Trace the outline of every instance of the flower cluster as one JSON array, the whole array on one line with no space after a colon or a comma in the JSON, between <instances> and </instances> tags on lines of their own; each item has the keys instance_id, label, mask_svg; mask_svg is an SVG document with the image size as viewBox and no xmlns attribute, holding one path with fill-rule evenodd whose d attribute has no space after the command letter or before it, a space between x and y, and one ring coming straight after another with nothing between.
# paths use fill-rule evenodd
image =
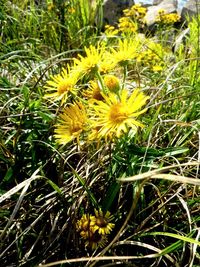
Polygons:
<instances>
[{"instance_id":1,"label":"flower cluster","mask_svg":"<svg viewBox=\"0 0 200 267\"><path fill-rule=\"evenodd\" d=\"M105 214L101 211L103 210L98 210L94 210L95 215L88 214L84 214L78 222L77 222L76 226L77 230L84 241L86 246L90 247L93 251L94 250L100 247L101 248L105 246L107 242L107 237L111 232L114 227L114 223L111 223L114 217L111 215L109 211L108 210Z\"/></svg>"},{"instance_id":2,"label":"flower cluster","mask_svg":"<svg viewBox=\"0 0 200 267\"><path fill-rule=\"evenodd\" d=\"M165 10L162 9L158 11L158 16L157 14L156 22L159 23L166 25L172 25L177 22L179 22L181 18L180 15L179 15L176 13L166 14Z\"/></svg>"},{"instance_id":3,"label":"flower cluster","mask_svg":"<svg viewBox=\"0 0 200 267\"><path fill-rule=\"evenodd\" d=\"M62 69L61 73L53 76L51 76L51 80L47 81L45 88L47 92L45 98L60 100L63 110L59 115L57 123L55 126L55 138L59 144L66 144L75 139L80 145L80 142L98 142L103 139L112 141L117 138L119 138L131 129L135 134L138 128L145 126L137 120L138 116L146 112L146 108L142 109L148 98L139 89L135 88L131 90L126 89L125 79L120 78L113 72L114 68L118 74L120 69L125 70L130 63L136 61L141 42L141 40L137 38L130 40L126 39L118 41L118 46L107 49L104 44L100 44L96 47L92 46L85 48L85 55L78 55L78 57L73 59L73 65L67 65L67 69ZM82 82L84 79L84 85Z\"/></svg>"},{"instance_id":4,"label":"flower cluster","mask_svg":"<svg viewBox=\"0 0 200 267\"><path fill-rule=\"evenodd\" d=\"M161 45L152 41L146 44L146 48L144 47L143 51L141 51L137 58L137 62L142 65L147 67L153 71L156 72L161 71L163 68L163 49Z\"/></svg>"},{"instance_id":5,"label":"flower cluster","mask_svg":"<svg viewBox=\"0 0 200 267\"><path fill-rule=\"evenodd\" d=\"M119 34L119 29L114 27L115 26L111 25L107 24L106 26L105 24L105 34L109 37L115 36Z\"/></svg>"},{"instance_id":6,"label":"flower cluster","mask_svg":"<svg viewBox=\"0 0 200 267\"><path fill-rule=\"evenodd\" d=\"M135 4L129 9L127 9L123 10L124 16L121 17L118 21L117 27L112 26L110 25L106 25L105 28L105 34L108 36L113 36L119 34L132 34L137 32L138 30L138 28L142 28L144 25L144 18L146 14L147 9L146 8L141 6L141 4Z\"/></svg>"},{"instance_id":7,"label":"flower cluster","mask_svg":"<svg viewBox=\"0 0 200 267\"><path fill-rule=\"evenodd\" d=\"M131 18L127 17L121 17L119 20L118 26L119 32L128 33L133 33L137 32L137 23L132 20Z\"/></svg>"},{"instance_id":8,"label":"flower cluster","mask_svg":"<svg viewBox=\"0 0 200 267\"><path fill-rule=\"evenodd\" d=\"M133 20L141 23L142 22L143 24L143 20L146 14L147 10L146 8L141 6L141 4L137 4L133 5L130 9L125 9L123 12L126 17L129 17L133 19Z\"/></svg>"}]
</instances>

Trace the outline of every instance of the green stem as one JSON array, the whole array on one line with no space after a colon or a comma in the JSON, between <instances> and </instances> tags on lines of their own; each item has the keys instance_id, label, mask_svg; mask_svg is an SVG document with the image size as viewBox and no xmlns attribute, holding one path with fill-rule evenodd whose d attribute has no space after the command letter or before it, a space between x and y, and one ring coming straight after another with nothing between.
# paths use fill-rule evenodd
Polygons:
<instances>
[{"instance_id":1,"label":"green stem","mask_svg":"<svg viewBox=\"0 0 200 267\"><path fill-rule=\"evenodd\" d=\"M108 91L104 84L104 82L100 73L99 72L98 70L96 73L96 76L100 84L100 88L104 94L108 94Z\"/></svg>"},{"instance_id":2,"label":"green stem","mask_svg":"<svg viewBox=\"0 0 200 267\"><path fill-rule=\"evenodd\" d=\"M127 73L127 64L125 64L123 68L123 77L122 90L124 89L126 79Z\"/></svg>"}]
</instances>

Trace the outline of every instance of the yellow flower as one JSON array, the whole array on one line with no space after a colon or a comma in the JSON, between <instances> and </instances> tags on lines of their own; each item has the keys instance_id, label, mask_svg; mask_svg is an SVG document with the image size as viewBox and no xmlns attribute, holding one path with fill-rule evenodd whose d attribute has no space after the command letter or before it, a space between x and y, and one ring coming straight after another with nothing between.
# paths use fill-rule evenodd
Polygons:
<instances>
[{"instance_id":1,"label":"yellow flower","mask_svg":"<svg viewBox=\"0 0 200 267\"><path fill-rule=\"evenodd\" d=\"M154 65L152 68L153 71L155 72L159 72L163 70L163 67L159 65Z\"/></svg>"},{"instance_id":2,"label":"yellow flower","mask_svg":"<svg viewBox=\"0 0 200 267\"><path fill-rule=\"evenodd\" d=\"M69 7L67 11L69 11L67 12L73 14L77 11L72 7L70 9Z\"/></svg>"},{"instance_id":3,"label":"yellow flower","mask_svg":"<svg viewBox=\"0 0 200 267\"><path fill-rule=\"evenodd\" d=\"M153 70L157 71L158 69L157 67L162 68L163 68L162 66L164 63L164 51L163 47L159 44L152 41L148 41L146 44L145 49L139 53L136 59L136 61L140 63L142 66L146 66ZM156 67L153 66L158 66ZM160 70L162 69L159 69Z\"/></svg>"},{"instance_id":4,"label":"yellow flower","mask_svg":"<svg viewBox=\"0 0 200 267\"><path fill-rule=\"evenodd\" d=\"M55 134L55 139L56 137L58 143L63 144L65 144L76 138L78 142L80 134L85 130L86 130L87 116L84 106L79 102L76 103L71 105L65 108L64 112L60 115L59 122L60 123L56 125Z\"/></svg>"},{"instance_id":5,"label":"yellow flower","mask_svg":"<svg viewBox=\"0 0 200 267\"><path fill-rule=\"evenodd\" d=\"M84 214L81 218L77 223L76 225L77 231L80 231L80 235L85 239L86 239L92 235L94 231L94 227L96 222L96 220L95 216L93 216L89 214Z\"/></svg>"},{"instance_id":6,"label":"yellow flower","mask_svg":"<svg viewBox=\"0 0 200 267\"><path fill-rule=\"evenodd\" d=\"M110 93L107 95L103 94L104 101L97 101L91 105L91 123L93 130L92 134L90 134L89 139L97 139L105 138L105 140L109 139L113 139L115 137L119 138L122 134L126 132L131 128L135 133L138 127L145 127L142 123L136 120L137 117L147 111L147 109L140 110L142 106L144 106L146 102L149 97L145 96L142 92L139 92L139 89L135 89L129 97L127 90L123 89L118 97L115 93Z\"/></svg>"},{"instance_id":7,"label":"yellow flower","mask_svg":"<svg viewBox=\"0 0 200 267\"><path fill-rule=\"evenodd\" d=\"M138 48L140 43L139 39L133 38L135 39L127 40L129 39L119 40L119 44L117 49L111 48L111 50L112 54L111 54L113 62L116 64L114 65L118 64L124 66L122 65L127 65L128 61L132 60L136 57Z\"/></svg>"},{"instance_id":8,"label":"yellow flower","mask_svg":"<svg viewBox=\"0 0 200 267\"><path fill-rule=\"evenodd\" d=\"M105 32L106 36L111 36L109 37L117 35L119 32L120 31L113 26L111 25L105 25Z\"/></svg>"},{"instance_id":9,"label":"yellow flower","mask_svg":"<svg viewBox=\"0 0 200 267\"><path fill-rule=\"evenodd\" d=\"M113 60L113 54L107 51L105 51L104 55L101 62L100 61L99 68L99 72L104 74L106 73L110 73L108 72L113 71L114 67L115 69L116 64Z\"/></svg>"},{"instance_id":10,"label":"yellow flower","mask_svg":"<svg viewBox=\"0 0 200 267\"><path fill-rule=\"evenodd\" d=\"M103 79L104 81L105 86L112 92L118 93L117 92L119 91L120 87L119 79L116 76L112 75L105 75Z\"/></svg>"},{"instance_id":11,"label":"yellow flower","mask_svg":"<svg viewBox=\"0 0 200 267\"><path fill-rule=\"evenodd\" d=\"M49 3L47 6L47 10L50 11L54 9L54 4L53 3Z\"/></svg>"},{"instance_id":12,"label":"yellow flower","mask_svg":"<svg viewBox=\"0 0 200 267\"><path fill-rule=\"evenodd\" d=\"M97 81L92 80L91 82L90 80L89 87L83 94L87 99L103 100L103 97L101 93L101 90L99 86Z\"/></svg>"},{"instance_id":13,"label":"yellow flower","mask_svg":"<svg viewBox=\"0 0 200 267\"><path fill-rule=\"evenodd\" d=\"M99 211L95 209L94 211L95 211L96 222L94 227L95 231L96 229L100 235L103 235L110 234L115 225L115 224L109 222L113 220L113 216L110 215L112 214L108 211L104 214L101 209Z\"/></svg>"},{"instance_id":14,"label":"yellow flower","mask_svg":"<svg viewBox=\"0 0 200 267\"><path fill-rule=\"evenodd\" d=\"M111 234L110 233L114 227L114 224L109 222L113 219L113 216L111 216L110 212L107 211L105 215L101 210L97 211L95 208L95 216L88 214L84 214L78 222L77 221L76 227L77 231L79 231L82 238L83 240L84 238L85 246L89 247L93 250L98 248L101 247L101 248L105 246L108 240L107 239L107 234Z\"/></svg>"},{"instance_id":15,"label":"yellow flower","mask_svg":"<svg viewBox=\"0 0 200 267\"><path fill-rule=\"evenodd\" d=\"M75 94L76 93L76 89L75 86L78 81L78 76L70 71L70 67L71 66L67 65L67 70L63 68L61 74L56 74L58 75L51 76L51 80L47 81L47 85L43 87L46 88L48 93L46 94L45 94L44 98L53 98L56 100L62 100L62 104L67 98L69 93Z\"/></svg>"},{"instance_id":16,"label":"yellow flower","mask_svg":"<svg viewBox=\"0 0 200 267\"><path fill-rule=\"evenodd\" d=\"M98 45L97 48L91 45L89 48L86 48L85 46L85 50L86 56L78 55L78 58L75 58L74 61L75 65L74 72L76 72L82 75L90 74L98 70L99 65L102 60L105 49L103 46Z\"/></svg>"},{"instance_id":17,"label":"yellow flower","mask_svg":"<svg viewBox=\"0 0 200 267\"><path fill-rule=\"evenodd\" d=\"M174 24L176 22L180 21L181 17L180 15L176 13L167 14L166 15L165 10L161 9L158 12L158 14L156 18L156 21L160 23L166 24L167 25Z\"/></svg>"},{"instance_id":18,"label":"yellow flower","mask_svg":"<svg viewBox=\"0 0 200 267\"><path fill-rule=\"evenodd\" d=\"M119 20L118 26L120 31L122 32L129 33L134 33L136 32L138 27L136 26L138 25L129 18L127 17L121 17Z\"/></svg>"},{"instance_id":19,"label":"yellow flower","mask_svg":"<svg viewBox=\"0 0 200 267\"><path fill-rule=\"evenodd\" d=\"M105 247L106 243L108 242L107 237L106 235L101 235L96 231L93 230L93 228L90 232L90 235L89 235L87 240L85 240L85 244L86 248L87 246L91 248L93 250L98 249L96 248L101 248Z\"/></svg>"},{"instance_id":20,"label":"yellow flower","mask_svg":"<svg viewBox=\"0 0 200 267\"><path fill-rule=\"evenodd\" d=\"M146 8L141 6L141 4L136 4L134 5L129 9L125 9L123 12L126 17L130 17L135 20L133 21L143 22L142 20L146 14L147 10Z\"/></svg>"}]
</instances>

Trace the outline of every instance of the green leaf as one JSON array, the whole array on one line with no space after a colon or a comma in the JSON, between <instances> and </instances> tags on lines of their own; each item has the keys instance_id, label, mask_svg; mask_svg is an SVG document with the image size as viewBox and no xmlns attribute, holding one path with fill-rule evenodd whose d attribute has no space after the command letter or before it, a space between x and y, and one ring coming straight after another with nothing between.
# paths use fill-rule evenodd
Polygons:
<instances>
[{"instance_id":1,"label":"green leaf","mask_svg":"<svg viewBox=\"0 0 200 267\"><path fill-rule=\"evenodd\" d=\"M47 180L48 182L51 187L61 196L63 195L61 194L63 194L61 190L52 180L48 179Z\"/></svg>"},{"instance_id":2,"label":"green leaf","mask_svg":"<svg viewBox=\"0 0 200 267\"><path fill-rule=\"evenodd\" d=\"M98 203L94 196L87 185L85 184L85 180L81 178L72 166L68 163L68 164L71 168L74 175L75 175L79 182L83 187L87 193L91 200L93 204L97 207L98 207Z\"/></svg>"},{"instance_id":3,"label":"green leaf","mask_svg":"<svg viewBox=\"0 0 200 267\"><path fill-rule=\"evenodd\" d=\"M39 111L38 114L42 119L48 122L51 122L53 120L54 116L53 114L49 114L41 111Z\"/></svg>"},{"instance_id":4,"label":"green leaf","mask_svg":"<svg viewBox=\"0 0 200 267\"><path fill-rule=\"evenodd\" d=\"M109 210L112 205L114 200L115 200L116 196L118 193L120 189L120 183L115 182L111 184L108 189L105 197L103 201L102 207L103 211L105 211Z\"/></svg>"},{"instance_id":5,"label":"green leaf","mask_svg":"<svg viewBox=\"0 0 200 267\"><path fill-rule=\"evenodd\" d=\"M6 174L3 179L2 182L7 182L11 179L13 174L13 170L11 166L7 171Z\"/></svg>"},{"instance_id":6,"label":"green leaf","mask_svg":"<svg viewBox=\"0 0 200 267\"><path fill-rule=\"evenodd\" d=\"M29 101L29 88L25 86L23 86L22 91L24 98L25 105L28 105Z\"/></svg>"},{"instance_id":7,"label":"green leaf","mask_svg":"<svg viewBox=\"0 0 200 267\"><path fill-rule=\"evenodd\" d=\"M165 156L173 156L185 153L185 152L189 151L189 148L179 147L171 147L173 148L168 148L164 150L163 150L165 154Z\"/></svg>"},{"instance_id":8,"label":"green leaf","mask_svg":"<svg viewBox=\"0 0 200 267\"><path fill-rule=\"evenodd\" d=\"M161 235L170 237L178 239L182 241L198 245L199 246L200 246L200 242L194 239L187 236L184 236L172 233L164 232L155 232L151 233L143 234L145 235ZM190 235L192 234L191 232Z\"/></svg>"}]
</instances>

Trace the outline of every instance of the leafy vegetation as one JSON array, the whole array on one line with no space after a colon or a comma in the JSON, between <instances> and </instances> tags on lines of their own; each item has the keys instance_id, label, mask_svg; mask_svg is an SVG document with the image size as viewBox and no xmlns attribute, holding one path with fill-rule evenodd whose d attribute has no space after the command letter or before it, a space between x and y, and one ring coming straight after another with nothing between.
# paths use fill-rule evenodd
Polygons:
<instances>
[{"instance_id":1,"label":"leafy vegetation","mask_svg":"<svg viewBox=\"0 0 200 267\"><path fill-rule=\"evenodd\" d=\"M0 193L1 241L0 260L2 266L116 266L200 266L199 235L199 178L200 79L199 16L187 23L190 31L184 42L171 49L183 29L178 16L167 16L161 11L155 27L155 33L151 34L145 24L145 9L137 5L125 10L117 25L103 25L102 1L63 0L43 1L20 1L1 1L0 10L0 22L1 26L0 45L1 70L0 75Z\"/></svg>"}]
</instances>

